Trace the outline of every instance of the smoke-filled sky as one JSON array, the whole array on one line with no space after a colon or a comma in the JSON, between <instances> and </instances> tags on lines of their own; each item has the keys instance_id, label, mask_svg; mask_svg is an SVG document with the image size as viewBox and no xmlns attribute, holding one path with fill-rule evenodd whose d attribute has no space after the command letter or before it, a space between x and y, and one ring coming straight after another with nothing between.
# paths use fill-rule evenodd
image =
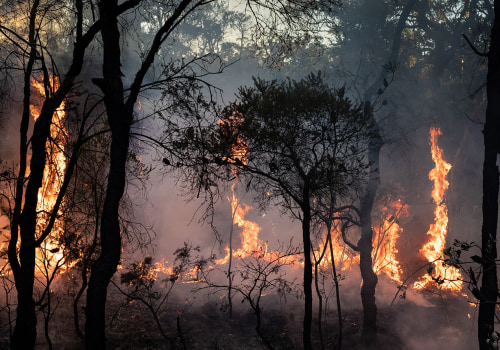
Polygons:
<instances>
[{"instance_id":1,"label":"smoke-filled sky","mask_svg":"<svg viewBox=\"0 0 500 350\"><path fill-rule=\"evenodd\" d=\"M339 26L306 41L289 56L266 62L250 44L238 53L240 34L233 21L227 29L228 19L214 13L206 18L202 16L180 27L176 40L168 43L159 56L157 69L146 77L153 80L161 65L171 58L189 60L195 52L200 54L215 50L231 63L221 74L207 77L208 81L221 90L218 101L221 106L234 101L239 86L253 85L252 76L267 79L301 79L309 74L321 71L324 78L332 87L345 86L350 99L358 102L365 98L364 94L381 73L385 74L387 85L377 87L381 92L373 96L375 114L381 126L385 144L381 153L379 197L389 192L408 206L408 216L399 221L402 231L396 245L404 278L408 277L425 262L419 252L427 238L425 234L434 220L434 204L431 194L433 184L428 175L434 164L430 154L429 131L432 126L440 128L442 132L438 139L444 158L452 167L447 178L451 184L444 198L449 216L447 245L451 245L454 239L479 242L480 238L481 212L482 126L485 109L485 91L481 87L485 77L485 62L473 54L460 36L465 28L470 28L467 34L479 43L486 33L478 33L488 27L485 13L477 15L475 26L469 24L469 16L454 27L439 20L442 7L435 4L428 17L439 23L439 30L432 31L429 24L418 24L418 10L408 21L408 27L419 25L419 30L404 32L397 62L387 62L400 9L397 1L347 1L335 20ZM156 235L150 251L136 252L132 260L151 254L158 260L173 261L173 252L187 241L202 248L199 255L223 257L232 226L231 207L226 197L231 195L228 183L226 193L215 206L213 223L221 238L219 243L209 222L201 220L206 205L200 199L187 202L180 187L183 180L165 171L161 155L145 146L140 152L141 162L154 168L143 189L130 185L127 192L132 201L136 218L146 226L151 226ZM443 299L429 292L407 291L405 299L396 296L395 306L389 307L399 285L386 277L380 277L377 293L377 301L388 324L392 324L408 349L469 349L475 336L474 323L477 313L466 302L471 296ZM251 193L245 193L245 184L239 184L236 193L241 202L253 207L244 218L262 227L258 237L273 249L291 241L298 246L301 241L300 222L291 218L272 205L264 212L258 209ZM0 146L2 165L15 167L21 98L18 90L2 110ZM140 39L150 40L150 26L143 23L137 26L144 31L125 36L123 71L125 84L131 84L131 75L139 61ZM360 277L357 266L353 266L344 273L341 290L346 309L354 314L361 309L359 294ZM98 74L99 59L87 63L82 80L86 83ZM145 115L154 108L147 102L161 98L158 92L147 93L137 116ZM154 119L142 123L144 133L154 135L161 131L162 124ZM291 279L301 277L299 268L289 271ZM236 249L239 245L240 228L234 227ZM451 13L456 7L451 5L449 11L441 15L455 19ZM250 43L251 31L244 32L244 42ZM126 247L125 252L133 252L135 247ZM355 241L360 233L351 232ZM424 268L414 279L426 273ZM0 229L7 224L0 220Z\"/></svg>"}]
</instances>

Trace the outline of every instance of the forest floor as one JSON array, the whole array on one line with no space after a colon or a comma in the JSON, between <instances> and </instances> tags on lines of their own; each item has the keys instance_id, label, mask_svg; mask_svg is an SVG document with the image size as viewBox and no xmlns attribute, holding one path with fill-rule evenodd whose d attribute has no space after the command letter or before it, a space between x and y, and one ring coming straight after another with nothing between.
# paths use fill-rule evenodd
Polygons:
<instances>
[{"instance_id":1,"label":"forest floor","mask_svg":"<svg viewBox=\"0 0 500 350\"><path fill-rule=\"evenodd\" d=\"M108 299L107 325L108 349L113 350L179 349L210 350L246 350L267 348L255 331L256 319L247 304L235 299L233 316L230 320L227 304L221 303L219 298L203 298L195 303L180 300L170 301L170 305L175 305L159 316L168 339L162 337L150 312L138 302L127 304L122 296L111 290ZM426 297L426 305L408 300L399 300L392 306L379 306L378 321L378 348L386 350L418 349L433 350L443 349L466 350L476 348L474 314L474 307L464 307L464 299L460 296L443 298L430 295ZM302 348L302 300L289 300L282 304L277 297L265 303L262 316L262 333L275 350ZM50 336L54 349L73 350L83 349L81 341L75 333L71 297L67 295L58 295L59 304L50 326ZM375 346L364 346L360 343L362 311L345 305L343 313L343 334L342 349L375 349ZM326 349L331 349L338 338L338 322L336 312L330 312L323 321L323 336ZM1 319L3 326L0 330L0 350L8 349L8 320L4 314ZM37 349L49 349L44 336L44 319L40 313L37 343ZM313 349L321 349L320 338L317 325L317 318L313 319ZM81 328L85 324L82 317ZM85 310L80 309L81 317Z\"/></svg>"}]
</instances>

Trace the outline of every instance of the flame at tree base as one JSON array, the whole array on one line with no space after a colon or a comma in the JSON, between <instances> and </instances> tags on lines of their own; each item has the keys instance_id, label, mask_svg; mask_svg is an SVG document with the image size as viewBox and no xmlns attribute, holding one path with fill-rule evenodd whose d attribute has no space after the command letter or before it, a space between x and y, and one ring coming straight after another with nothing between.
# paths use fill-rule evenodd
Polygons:
<instances>
[{"instance_id":1,"label":"flame at tree base","mask_svg":"<svg viewBox=\"0 0 500 350\"><path fill-rule=\"evenodd\" d=\"M452 266L446 266L443 262L443 251L446 245L446 240L448 221L448 210L444 200L445 193L449 186L449 183L446 177L452 166L444 160L442 156L443 152L439 147L437 143L437 138L441 133L440 129L432 127L430 131L431 152L435 167L429 172L429 178L434 184L432 192L432 197L436 207L434 212L435 218L427 233L430 237L428 242L421 248L420 252L431 265L433 276L429 273L413 284L414 289L421 289L429 287L437 283L440 289L453 291L457 292L461 291L463 284L461 273L458 269Z\"/></svg>"}]
</instances>

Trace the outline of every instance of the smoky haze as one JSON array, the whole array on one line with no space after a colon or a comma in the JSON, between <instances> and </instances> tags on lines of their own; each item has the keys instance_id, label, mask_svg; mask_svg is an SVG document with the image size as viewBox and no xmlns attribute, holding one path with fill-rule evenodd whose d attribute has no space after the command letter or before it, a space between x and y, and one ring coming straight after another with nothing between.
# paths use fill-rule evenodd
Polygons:
<instances>
[{"instance_id":1,"label":"smoky haze","mask_svg":"<svg viewBox=\"0 0 500 350\"><path fill-rule=\"evenodd\" d=\"M486 102L484 84L486 72L485 62L473 53L459 36L465 31L479 43L492 20L477 7L474 18L458 19L462 3L454 0L444 15L454 25L447 26L432 6L415 8L406 22L408 29L401 34L402 45L396 62L387 62L402 1L348 1L333 15L335 19L318 34L296 44L288 55L265 61L262 48L252 46L250 29L246 30L241 13L235 12L230 19L219 15L225 5L215 6L210 12L180 26L176 37L158 54L158 66L146 75L146 84L155 81L164 67L172 61L184 62L207 53L217 53L227 65L221 73L202 78L217 89L217 105L224 106L235 100L239 86L252 86L254 77L270 80L302 79L309 74L319 72L331 87L345 87L348 95L354 102L364 102L366 91L383 71L385 81L371 98L384 143L380 158L378 199L389 196L407 206L407 215L394 218L401 230L393 248L401 273L401 281L396 281L387 274L380 273L376 292L379 326L379 342L387 349L471 349L477 347L477 308L466 284L458 291L442 290L438 284L419 290L412 286L427 273L428 262L419 251L429 239L426 233L434 222L436 205L431 196L433 184L428 175L434 165L430 152L429 129L436 126L443 133L437 138L444 158L452 167L447 177L450 184L443 201L448 209L446 248L455 241L480 242L482 179L482 132ZM233 223L230 183L221 184L224 190L209 217L203 217L208 204L192 193L186 195L183 185L186 178L179 177L163 161L165 153L139 137L132 141L136 168L153 169L145 176L130 177L127 193L133 219L150 229L151 243L139 249L133 241L125 243L121 267L114 279L116 286L126 289L126 284L120 284L120 274L149 255L169 268L176 263L174 253L186 243L200 248L192 252L189 268L200 258L210 259L205 267L215 267L214 260L224 258L232 231L234 250L241 248L243 229ZM191 348L217 348L218 344L232 348L257 348L265 344L254 334L255 314L245 297L234 291L234 321L229 322L227 283L227 264L220 264L208 282L185 269L171 290L160 319L175 339L183 334ZM284 291L273 288L262 292L261 309L264 328L280 348L300 348L303 315L302 268L299 255L296 262L280 270L294 288ZM262 210L255 199L259 194L246 191L246 184L235 179L237 183L235 194L241 205L251 206L243 219L260 227L258 238L268 251L277 251L290 244L301 250L301 223L273 203ZM361 348L360 336L363 319L360 288L362 282L357 255L339 239L336 244L349 253L344 270L338 271L344 330L343 349ZM118 346L128 330L133 333L134 324L146 324L146 333L158 342L159 336L148 310L129 300L110 285L109 307L116 323L110 336L111 344ZM14 89L10 103L3 104L0 119L0 170L17 167L18 129L22 91ZM141 120L134 126L138 132L151 137L160 137L167 125L155 117L159 103L164 97L160 89L141 92L136 117ZM337 341L338 326L335 288L331 272L328 266L322 276L324 325L328 345ZM124 40L123 75L128 78L140 62L141 43L151 39L149 23L142 21ZM100 59L87 64L81 84L92 86L91 79L96 77ZM234 258L235 283L246 283L243 259ZM65 328L60 324L51 331L54 342L78 347L76 340L63 337L57 330ZM171 284L157 280L154 290L164 296ZM9 236L9 220L3 212L0 221L3 236ZM429 18L439 25L439 31L419 17L418 11L430 13ZM62 276L56 285L62 296L71 278ZM347 234L355 244L360 238L360 231L352 227ZM325 236L323 228L313 238L316 251ZM318 321L318 298L314 291L314 323ZM314 345L319 347L319 334L314 330ZM477 252L463 252L464 261ZM70 307L62 307L60 313L71 314ZM71 316L65 315L60 318L71 324ZM208 66L216 71L217 61ZM168 279L168 272L160 277Z\"/></svg>"}]
</instances>

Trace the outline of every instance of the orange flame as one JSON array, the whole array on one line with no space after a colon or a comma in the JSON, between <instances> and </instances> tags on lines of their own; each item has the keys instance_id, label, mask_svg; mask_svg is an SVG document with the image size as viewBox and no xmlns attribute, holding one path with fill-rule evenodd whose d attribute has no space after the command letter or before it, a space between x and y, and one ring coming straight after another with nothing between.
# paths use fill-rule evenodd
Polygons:
<instances>
[{"instance_id":1,"label":"orange flame","mask_svg":"<svg viewBox=\"0 0 500 350\"><path fill-rule=\"evenodd\" d=\"M254 256L265 259L269 261L277 259L284 263L291 264L299 260L294 256L289 256L281 257L279 252L270 251L267 244L258 238L261 227L256 223L245 219L246 215L253 207L240 202L235 193L236 180L231 187L232 196L227 198L231 205L233 223L242 229L241 236L241 248L232 251L232 256L239 259L243 259L249 256ZM228 162L235 163L248 164L247 152L248 146L245 141L236 136L235 142L231 150L232 155L231 159L227 159ZM238 124L242 122L242 115L236 112L228 119L223 121L219 119L219 123L224 133L232 133L234 129L231 123ZM215 261L215 265L223 265L229 263L231 256L230 246L225 247L226 256Z\"/></svg>"},{"instance_id":2,"label":"orange flame","mask_svg":"<svg viewBox=\"0 0 500 350\"><path fill-rule=\"evenodd\" d=\"M333 256L335 260L336 267L338 271L346 271L350 269L352 265L359 263L359 255L355 254L353 250L348 247L343 241L341 235L340 226L336 225L332 228L331 236L332 242ZM325 232L322 240L319 244L318 251L315 253L319 255L324 251L325 251L323 259L320 264L321 269L327 269L331 267L332 261L331 257L330 248L328 244L325 250L325 245L327 238L327 233Z\"/></svg>"},{"instance_id":3,"label":"orange flame","mask_svg":"<svg viewBox=\"0 0 500 350\"><path fill-rule=\"evenodd\" d=\"M48 159L44 171L43 182L38 194L38 202L37 211L40 213L38 219L38 233L40 234L45 227L48 221L48 215L54 206L61 186L63 182L63 177L66 167L66 158L64 154L64 145L65 131L63 122L65 117L65 101L63 101L59 109L55 111L50 128L50 138L56 141L57 145L56 147L48 140L46 146L48 153ZM39 253L37 257L39 269L50 270L59 264L64 272L71 267L64 264L65 257L63 248L56 244L57 240L63 233L63 227L62 222L58 219L51 233L42 246L43 253ZM32 79L32 85L38 92L40 96L45 97L45 83ZM59 85L59 79L55 76L51 76L48 83L48 88L53 91L58 89ZM34 105L30 105L30 112L36 122L40 115L40 111L38 107Z\"/></svg>"},{"instance_id":4,"label":"orange flame","mask_svg":"<svg viewBox=\"0 0 500 350\"><path fill-rule=\"evenodd\" d=\"M397 220L408 215L408 206L403 204L401 200L390 202L390 205L382 207L382 216L378 225L373 228L374 232L374 237L373 242L374 248L372 253L373 265L373 269L376 274L384 273L390 278L398 283L402 283L402 270L397 258L398 251L396 247L396 243L403 230L400 226Z\"/></svg>"},{"instance_id":5,"label":"orange flame","mask_svg":"<svg viewBox=\"0 0 500 350\"><path fill-rule=\"evenodd\" d=\"M448 212L446 204L444 202L444 197L449 185L446 177L452 166L443 159L443 151L438 147L437 143L438 135L442 135L440 129L432 127L430 130L431 154L436 166L429 172L429 178L434 184L432 192L432 197L436 207L434 212L435 216L434 224L431 224L427 234L430 240L421 248L420 253L432 264L436 276L434 280L429 274L425 275L422 279L414 283L414 288L419 289L425 288L437 280L440 285L440 289L455 291L461 291L463 283L461 273L457 268L449 266L445 266L438 260L442 258L442 253L445 247L448 221Z\"/></svg>"},{"instance_id":6,"label":"orange flame","mask_svg":"<svg viewBox=\"0 0 500 350\"><path fill-rule=\"evenodd\" d=\"M245 215L253 208L245 204L241 204L235 194L235 184L234 182L231 188L232 192L232 198L227 197L231 204L233 216L233 224L235 224L242 229L241 236L241 248L233 251L233 256L237 258L243 259L258 252L265 253L267 250L267 244L258 239L258 235L261 230L260 226L256 223L245 219ZM222 265L229 262L230 254L229 247L225 247L226 257L214 261L218 265Z\"/></svg>"}]
</instances>

